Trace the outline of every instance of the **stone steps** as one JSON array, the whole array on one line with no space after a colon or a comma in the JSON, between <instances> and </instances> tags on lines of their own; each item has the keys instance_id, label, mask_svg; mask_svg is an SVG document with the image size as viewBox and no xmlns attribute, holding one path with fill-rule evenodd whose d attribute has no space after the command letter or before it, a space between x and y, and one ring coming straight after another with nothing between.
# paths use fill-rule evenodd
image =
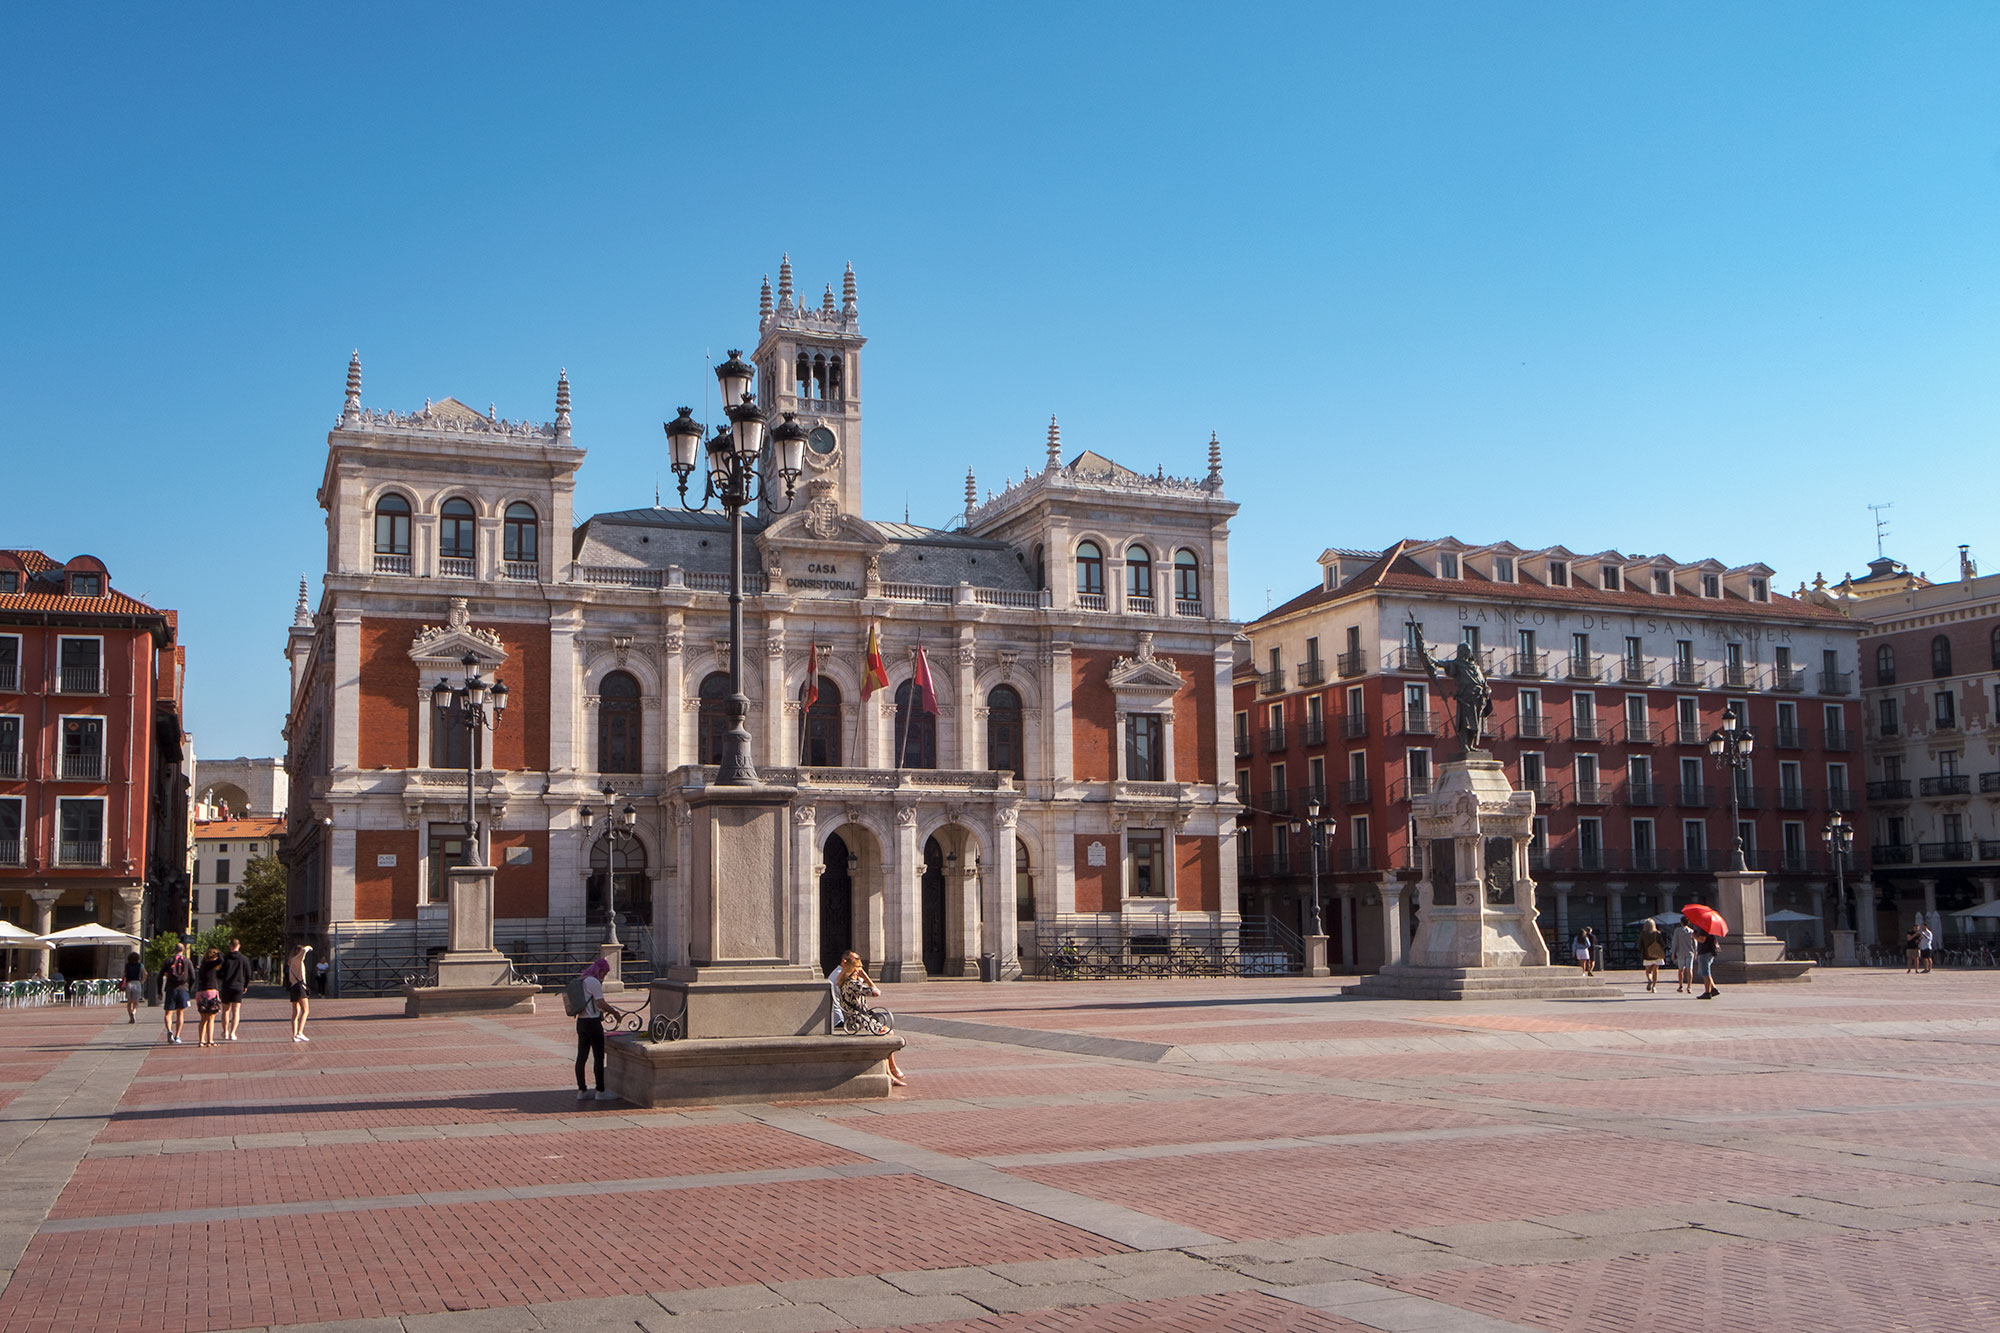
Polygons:
<instances>
[{"instance_id":1,"label":"stone steps","mask_svg":"<svg viewBox=\"0 0 2000 1333\"><path fill-rule=\"evenodd\" d=\"M1421 1000L1494 1000L1565 999L1623 1000L1623 993L1600 978L1586 978L1573 968L1553 966L1501 968L1445 968L1392 964L1383 970L1342 989L1343 995L1361 998Z\"/></svg>"}]
</instances>

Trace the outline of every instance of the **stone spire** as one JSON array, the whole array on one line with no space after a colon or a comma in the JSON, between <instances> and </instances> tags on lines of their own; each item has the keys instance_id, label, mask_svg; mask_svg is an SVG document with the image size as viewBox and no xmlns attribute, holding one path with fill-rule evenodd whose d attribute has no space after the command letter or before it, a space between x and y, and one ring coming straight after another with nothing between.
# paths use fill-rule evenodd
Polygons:
<instances>
[{"instance_id":1,"label":"stone spire","mask_svg":"<svg viewBox=\"0 0 2000 1333\"><path fill-rule=\"evenodd\" d=\"M764 274L760 295L760 318L768 318L773 312L773 298L769 275Z\"/></svg>"},{"instance_id":2,"label":"stone spire","mask_svg":"<svg viewBox=\"0 0 2000 1333\"><path fill-rule=\"evenodd\" d=\"M836 313L835 299L832 286L829 282L825 289L821 308L823 313L830 315Z\"/></svg>"},{"instance_id":3,"label":"stone spire","mask_svg":"<svg viewBox=\"0 0 2000 1333\"><path fill-rule=\"evenodd\" d=\"M854 315L858 312L857 295L857 284L851 261L846 265L843 282L842 314Z\"/></svg>"},{"instance_id":4,"label":"stone spire","mask_svg":"<svg viewBox=\"0 0 2000 1333\"><path fill-rule=\"evenodd\" d=\"M1209 447L1209 467L1206 483L1207 488L1214 491L1220 491L1223 484L1221 461L1221 448L1218 434L1212 431Z\"/></svg>"},{"instance_id":5,"label":"stone spire","mask_svg":"<svg viewBox=\"0 0 2000 1333\"><path fill-rule=\"evenodd\" d=\"M793 288L793 274L787 251L781 258L778 293L778 310L783 313L789 313L794 309Z\"/></svg>"},{"instance_id":6,"label":"stone spire","mask_svg":"<svg viewBox=\"0 0 2000 1333\"><path fill-rule=\"evenodd\" d=\"M347 369L345 399L342 415L342 421L352 421L358 418L360 412L361 366L357 347L353 352Z\"/></svg>"},{"instance_id":7,"label":"stone spire","mask_svg":"<svg viewBox=\"0 0 2000 1333\"><path fill-rule=\"evenodd\" d=\"M969 467L967 473L965 483L965 512L968 519L977 506L977 490L974 470Z\"/></svg>"},{"instance_id":8,"label":"stone spire","mask_svg":"<svg viewBox=\"0 0 2000 1333\"><path fill-rule=\"evenodd\" d=\"M571 411L570 386L566 374L566 368L560 368L556 395L556 412L554 424L558 441L567 442L571 433Z\"/></svg>"},{"instance_id":9,"label":"stone spire","mask_svg":"<svg viewBox=\"0 0 2000 1333\"><path fill-rule=\"evenodd\" d=\"M1052 471L1059 470L1061 466L1061 441L1059 425L1056 416L1052 414L1048 430L1046 470Z\"/></svg>"},{"instance_id":10,"label":"stone spire","mask_svg":"<svg viewBox=\"0 0 2000 1333\"><path fill-rule=\"evenodd\" d=\"M294 613L294 626L309 627L313 626L313 616L308 603L308 584L306 576L302 573Z\"/></svg>"}]
</instances>

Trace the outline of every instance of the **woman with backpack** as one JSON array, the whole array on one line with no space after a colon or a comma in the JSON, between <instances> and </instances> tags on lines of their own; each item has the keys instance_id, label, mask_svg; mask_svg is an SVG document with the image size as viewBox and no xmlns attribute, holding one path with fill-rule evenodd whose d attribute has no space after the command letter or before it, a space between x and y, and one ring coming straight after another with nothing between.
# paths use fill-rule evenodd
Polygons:
<instances>
[{"instance_id":1,"label":"woman with backpack","mask_svg":"<svg viewBox=\"0 0 2000 1333\"><path fill-rule=\"evenodd\" d=\"M602 979L610 969L609 961L601 957L592 962L565 993L565 1007L575 1016L578 1045L575 1063L575 1074L578 1100L591 1099L593 1095L585 1083L586 1061L594 1060L596 1090L594 1096L596 1100L612 1100L612 1096L605 1089L606 1042L603 1018L623 1019L624 1013L609 1004L605 998Z\"/></svg>"}]
</instances>

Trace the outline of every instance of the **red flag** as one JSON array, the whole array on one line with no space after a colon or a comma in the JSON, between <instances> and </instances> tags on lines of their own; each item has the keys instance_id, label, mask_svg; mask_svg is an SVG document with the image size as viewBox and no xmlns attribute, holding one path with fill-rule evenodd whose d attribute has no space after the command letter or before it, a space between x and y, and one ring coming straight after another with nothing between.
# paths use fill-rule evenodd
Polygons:
<instances>
[{"instance_id":1,"label":"red flag","mask_svg":"<svg viewBox=\"0 0 2000 1333\"><path fill-rule=\"evenodd\" d=\"M917 692L916 706L923 712L935 716L939 711L934 687L925 649L921 645L916 648L912 682Z\"/></svg>"},{"instance_id":2,"label":"red flag","mask_svg":"<svg viewBox=\"0 0 2000 1333\"><path fill-rule=\"evenodd\" d=\"M877 628L871 623L865 651L865 661L862 682L862 698L865 703L875 690L886 688L888 683L885 668L881 658Z\"/></svg>"},{"instance_id":3,"label":"red flag","mask_svg":"<svg viewBox=\"0 0 2000 1333\"><path fill-rule=\"evenodd\" d=\"M817 642L811 645L806 671L806 679L801 696L803 708L808 710L816 703L818 696L817 681L819 673L817 662Z\"/></svg>"}]
</instances>

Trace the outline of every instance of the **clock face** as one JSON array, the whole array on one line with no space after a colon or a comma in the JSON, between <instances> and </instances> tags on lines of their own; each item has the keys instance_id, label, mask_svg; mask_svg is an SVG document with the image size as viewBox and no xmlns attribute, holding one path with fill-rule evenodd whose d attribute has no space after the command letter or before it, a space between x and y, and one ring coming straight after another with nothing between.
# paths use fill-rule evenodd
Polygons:
<instances>
[{"instance_id":1,"label":"clock face","mask_svg":"<svg viewBox=\"0 0 2000 1333\"><path fill-rule=\"evenodd\" d=\"M816 453L822 455L830 454L836 446L836 438L832 431L824 426L817 426L810 431L807 441L809 447Z\"/></svg>"}]
</instances>

